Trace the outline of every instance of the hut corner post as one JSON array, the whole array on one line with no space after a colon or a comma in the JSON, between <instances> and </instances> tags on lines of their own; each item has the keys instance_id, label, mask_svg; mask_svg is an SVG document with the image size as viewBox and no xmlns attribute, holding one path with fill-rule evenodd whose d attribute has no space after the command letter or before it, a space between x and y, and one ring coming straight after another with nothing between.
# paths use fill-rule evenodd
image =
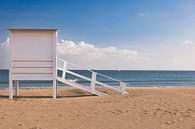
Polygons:
<instances>
[{"instance_id":1,"label":"hut corner post","mask_svg":"<svg viewBox=\"0 0 195 129\"><path fill-rule=\"evenodd\" d=\"M57 97L57 84L56 80L53 80L53 99L56 99Z\"/></svg>"},{"instance_id":2,"label":"hut corner post","mask_svg":"<svg viewBox=\"0 0 195 129\"><path fill-rule=\"evenodd\" d=\"M17 79L15 82L15 96L19 96L19 81Z\"/></svg>"},{"instance_id":3,"label":"hut corner post","mask_svg":"<svg viewBox=\"0 0 195 129\"><path fill-rule=\"evenodd\" d=\"M13 34L9 33L10 40L9 41L9 54L10 52L9 59L9 99L13 99L13 82L11 74L12 74L12 58L11 60L12 56L11 57L12 53L12 49L11 45L12 35Z\"/></svg>"},{"instance_id":4,"label":"hut corner post","mask_svg":"<svg viewBox=\"0 0 195 129\"><path fill-rule=\"evenodd\" d=\"M57 41L57 32L53 32L53 62L54 60L53 64L54 62L53 69L53 99L56 99L57 97L57 92L58 94L57 89L58 91L57 86L57 79L56 81L57 73L57 56L56 52L57 54L56 50L57 48L56 47L57 43L56 45Z\"/></svg>"}]
</instances>

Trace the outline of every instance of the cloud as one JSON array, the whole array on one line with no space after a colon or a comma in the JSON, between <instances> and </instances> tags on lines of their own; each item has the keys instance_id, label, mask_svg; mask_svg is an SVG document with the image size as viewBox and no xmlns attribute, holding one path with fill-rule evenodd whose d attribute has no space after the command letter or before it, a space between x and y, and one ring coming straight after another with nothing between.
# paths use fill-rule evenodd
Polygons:
<instances>
[{"instance_id":1,"label":"cloud","mask_svg":"<svg viewBox=\"0 0 195 129\"><path fill-rule=\"evenodd\" d=\"M177 64L178 65L182 65L183 63L183 61L177 57L173 57L172 62L173 65Z\"/></svg>"},{"instance_id":2,"label":"cloud","mask_svg":"<svg viewBox=\"0 0 195 129\"><path fill-rule=\"evenodd\" d=\"M93 43L87 43L83 41L79 42L76 42L68 40L61 40L57 45L58 53L58 57L66 60L73 63L78 64L82 66L82 68L103 69L139 69L190 69L194 69L195 63L192 59L195 58L194 53L194 47L191 47L187 49L184 49L181 45L180 47L182 48L174 48L169 50L165 50L162 48L154 49L150 49L150 53L142 51L143 52L138 52L137 50L129 49L123 49L112 46L104 47L96 47L98 46L91 44ZM9 40L8 38L5 42L1 43L0 44L0 69L8 69L9 53ZM194 43L190 40L185 40L182 44L186 45L190 45Z\"/></svg>"},{"instance_id":3,"label":"cloud","mask_svg":"<svg viewBox=\"0 0 195 129\"><path fill-rule=\"evenodd\" d=\"M124 49L120 49L112 46L101 48L97 47L94 45L87 43L83 41L76 43L72 41L63 40L59 43L58 44L58 54L60 58L63 58L69 61L84 65L90 68L99 69L130 69L132 65L136 62L147 60L147 58L142 58L144 57L139 56L139 54L136 50Z\"/></svg>"},{"instance_id":4,"label":"cloud","mask_svg":"<svg viewBox=\"0 0 195 129\"><path fill-rule=\"evenodd\" d=\"M183 45L187 45L188 46L193 44L192 40L186 40L182 42Z\"/></svg>"},{"instance_id":5,"label":"cloud","mask_svg":"<svg viewBox=\"0 0 195 129\"><path fill-rule=\"evenodd\" d=\"M8 69L8 68L9 54L8 56L9 52L9 37L5 42L1 43L0 44L0 69Z\"/></svg>"}]
</instances>

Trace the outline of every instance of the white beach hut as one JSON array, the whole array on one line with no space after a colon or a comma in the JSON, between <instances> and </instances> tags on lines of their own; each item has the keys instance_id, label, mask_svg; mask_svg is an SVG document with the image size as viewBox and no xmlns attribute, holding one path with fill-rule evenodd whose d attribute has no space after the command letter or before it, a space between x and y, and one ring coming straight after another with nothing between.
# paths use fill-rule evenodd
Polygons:
<instances>
[{"instance_id":1,"label":"white beach hut","mask_svg":"<svg viewBox=\"0 0 195 129\"><path fill-rule=\"evenodd\" d=\"M15 84L15 95L18 96L19 94L19 81L22 80L49 81L53 81L53 97L55 100L57 93L57 81L91 93L98 96L107 95L107 94L100 91L96 90L96 84L116 91L121 93L123 95L128 93L125 91L126 87L125 83L111 77L104 75L93 70L87 70L91 73L91 77L87 77L68 69L68 65L79 66L61 59L57 59L63 64L62 67L57 65L56 44L57 46L57 29L9 29L10 34L9 39L10 37L10 46L9 77L9 98L13 100L13 84ZM86 80L90 82L90 87L85 86L73 81L66 79L66 74L70 74L79 78ZM100 76L116 82L119 84L118 87L109 85L99 81L95 77ZM57 70L62 71L62 76L57 76Z\"/></svg>"},{"instance_id":2,"label":"white beach hut","mask_svg":"<svg viewBox=\"0 0 195 129\"><path fill-rule=\"evenodd\" d=\"M16 86L15 95L18 96L19 94L19 81L22 80L48 80L53 81L53 98L56 98L56 72L57 74L56 65L56 45L57 33L57 29L9 29L10 35L10 53L9 74L9 98L12 99L13 97L13 84L17 85Z\"/></svg>"}]
</instances>

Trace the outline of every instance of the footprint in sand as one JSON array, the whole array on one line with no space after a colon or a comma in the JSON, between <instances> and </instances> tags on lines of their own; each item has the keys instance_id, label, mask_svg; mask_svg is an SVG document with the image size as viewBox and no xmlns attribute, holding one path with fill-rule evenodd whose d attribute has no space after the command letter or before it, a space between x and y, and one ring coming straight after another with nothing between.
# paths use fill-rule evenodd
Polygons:
<instances>
[{"instance_id":1,"label":"footprint in sand","mask_svg":"<svg viewBox=\"0 0 195 129\"><path fill-rule=\"evenodd\" d=\"M60 117L63 115L61 114L57 115Z\"/></svg>"},{"instance_id":2,"label":"footprint in sand","mask_svg":"<svg viewBox=\"0 0 195 129\"><path fill-rule=\"evenodd\" d=\"M31 129L42 129L42 127L31 127L33 128L28 128Z\"/></svg>"},{"instance_id":3,"label":"footprint in sand","mask_svg":"<svg viewBox=\"0 0 195 129\"><path fill-rule=\"evenodd\" d=\"M22 124L18 124L18 126L22 126Z\"/></svg>"},{"instance_id":4,"label":"footprint in sand","mask_svg":"<svg viewBox=\"0 0 195 129\"><path fill-rule=\"evenodd\" d=\"M120 110L107 110L113 114L122 114L124 112Z\"/></svg>"},{"instance_id":5,"label":"footprint in sand","mask_svg":"<svg viewBox=\"0 0 195 129\"><path fill-rule=\"evenodd\" d=\"M187 110L183 113L184 118L185 117L194 117L194 111L195 110L189 109Z\"/></svg>"},{"instance_id":6,"label":"footprint in sand","mask_svg":"<svg viewBox=\"0 0 195 129\"><path fill-rule=\"evenodd\" d=\"M166 121L165 124L168 125L172 125L176 123L175 121Z\"/></svg>"},{"instance_id":7,"label":"footprint in sand","mask_svg":"<svg viewBox=\"0 0 195 129\"><path fill-rule=\"evenodd\" d=\"M41 118L44 118L44 116L41 116Z\"/></svg>"},{"instance_id":8,"label":"footprint in sand","mask_svg":"<svg viewBox=\"0 0 195 129\"><path fill-rule=\"evenodd\" d=\"M98 113L97 112L93 112L93 114L97 115Z\"/></svg>"}]
</instances>

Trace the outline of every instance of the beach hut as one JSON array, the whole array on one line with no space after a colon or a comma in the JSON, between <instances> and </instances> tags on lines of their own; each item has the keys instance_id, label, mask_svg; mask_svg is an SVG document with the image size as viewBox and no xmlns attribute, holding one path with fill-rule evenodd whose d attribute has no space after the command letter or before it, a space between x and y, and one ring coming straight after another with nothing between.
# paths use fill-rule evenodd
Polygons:
<instances>
[{"instance_id":1,"label":"beach hut","mask_svg":"<svg viewBox=\"0 0 195 129\"><path fill-rule=\"evenodd\" d=\"M15 86L15 95L18 96L19 94L19 82L20 80L24 80L53 81L53 98L56 98L56 71L57 73L56 66L56 47L57 33L57 29L9 29L10 35L9 34L10 42L10 48L9 75L9 98L12 99L13 97L13 83Z\"/></svg>"},{"instance_id":2,"label":"beach hut","mask_svg":"<svg viewBox=\"0 0 195 129\"><path fill-rule=\"evenodd\" d=\"M56 50L57 42L57 29L9 29L10 34L9 38L10 38L9 42L10 46L9 47L10 51L9 66L9 98L13 100L13 83L15 87L15 95L18 96L19 94L19 81L24 80L47 81L53 81L53 98L55 99L57 95L57 80L63 84L71 86L88 92L98 96L107 95L107 94L100 91L96 90L96 85L97 85L111 89L121 93L122 95L127 94L126 89L126 83L120 81L111 77L104 75L93 70L87 70L91 73L91 77L87 77L83 75L68 69L68 65L78 66L78 65L66 61L62 59L57 58ZM67 73L78 78L83 79L90 82L90 86L89 87L76 82L66 78ZM100 77L106 78L113 81L117 82L119 85L116 87L97 80L97 76ZM57 70L62 72L62 76L57 76ZM57 65L57 59L62 65L61 66ZM84 69L81 66L80 69Z\"/></svg>"}]
</instances>

